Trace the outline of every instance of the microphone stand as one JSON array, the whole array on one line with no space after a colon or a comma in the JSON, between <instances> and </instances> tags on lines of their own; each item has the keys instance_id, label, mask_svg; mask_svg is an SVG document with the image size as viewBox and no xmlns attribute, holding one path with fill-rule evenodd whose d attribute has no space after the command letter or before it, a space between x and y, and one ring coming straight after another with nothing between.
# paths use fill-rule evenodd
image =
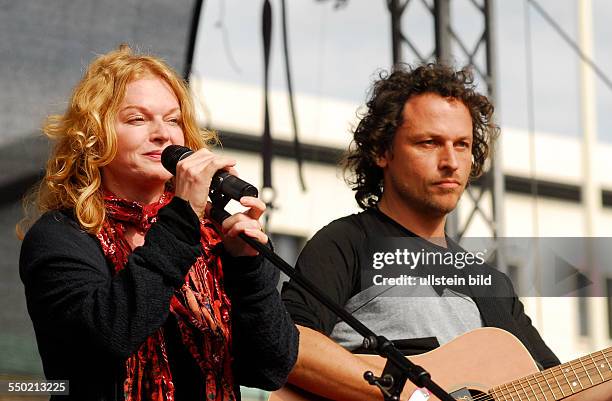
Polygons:
<instances>
[{"instance_id":1,"label":"microphone stand","mask_svg":"<svg viewBox=\"0 0 612 401\"><path fill-rule=\"evenodd\" d=\"M329 297L305 277L267 247L251 237L242 233L238 236L286 274L356 331L364 338L363 347L368 349L387 359L385 367L381 376L377 377L370 371L364 372L364 378L369 384L377 386L382 392L385 401L398 401L406 381L408 379L418 387L427 389L442 401L455 401L455 399L433 381L429 373L420 366L415 364L408 359L394 346L392 342L383 336L378 336ZM209 195L212 201L211 218L221 224L227 217L232 216L224 209L231 198L215 190Z\"/></svg>"}]
</instances>

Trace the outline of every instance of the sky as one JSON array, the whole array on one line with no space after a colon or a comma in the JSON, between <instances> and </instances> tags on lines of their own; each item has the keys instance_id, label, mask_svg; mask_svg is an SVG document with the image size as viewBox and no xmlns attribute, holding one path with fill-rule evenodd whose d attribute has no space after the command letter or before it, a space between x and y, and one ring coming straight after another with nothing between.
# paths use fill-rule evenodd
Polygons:
<instances>
[{"instance_id":1,"label":"sky","mask_svg":"<svg viewBox=\"0 0 612 401\"><path fill-rule=\"evenodd\" d=\"M336 1L292 0L287 2L288 31L294 90L302 93L346 100L360 104L365 103L368 87L381 69L388 69L391 64L391 49L389 15L385 0L348 0L343 7L335 7ZM531 68L533 79L533 110L535 130L577 137L581 134L579 105L579 59L575 52L526 0L497 0L495 4L495 28L498 74L497 118L502 127L528 129L527 72ZM261 10L263 1L209 0L205 4L201 17L193 73L200 78L225 80L252 85L263 85L263 59L261 33ZM608 76L612 76L612 24L612 1L593 0L594 61ZM404 32L424 55L433 52L433 19L421 0L411 0L402 18ZM484 19L471 0L451 0L451 17L453 28L467 44L474 43L482 32ZM271 1L274 18L270 75L272 89L286 88L283 63L280 1ZM538 4L550 14L574 41L578 42L577 0L538 0ZM595 77L599 140L612 142L612 90ZM531 64L526 63L526 17L531 22ZM417 59L405 45L403 61L414 63ZM455 47L455 64L460 67L467 61ZM483 53L479 53L477 59L482 60Z\"/></svg>"}]
</instances>

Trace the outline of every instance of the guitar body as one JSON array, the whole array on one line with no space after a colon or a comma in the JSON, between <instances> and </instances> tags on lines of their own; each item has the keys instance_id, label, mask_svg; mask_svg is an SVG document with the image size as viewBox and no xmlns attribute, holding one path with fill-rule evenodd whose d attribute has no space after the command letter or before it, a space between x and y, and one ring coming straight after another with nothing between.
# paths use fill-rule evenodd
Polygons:
<instances>
[{"instance_id":1,"label":"guitar body","mask_svg":"<svg viewBox=\"0 0 612 401\"><path fill-rule=\"evenodd\" d=\"M496 328L481 328L462 335L433 351L411 358L415 363L419 364L429 371L433 380L450 393L466 387L486 393L491 388L537 372L538 368L530 353L518 339L506 331Z\"/></svg>"},{"instance_id":2,"label":"guitar body","mask_svg":"<svg viewBox=\"0 0 612 401\"><path fill-rule=\"evenodd\" d=\"M488 327L473 330L430 352L408 358L413 362L424 367L431 375L432 379L449 393L465 388L485 393L491 388L540 371L528 351L520 341L511 334L501 329ZM295 401L322 400L324 399L300 389L288 385L270 395L269 401ZM373 358L374 363L382 369L386 363L381 357L369 355L360 355L364 358ZM432 395L429 400L439 400ZM412 385L408 382L406 386Z\"/></svg>"}]
</instances>

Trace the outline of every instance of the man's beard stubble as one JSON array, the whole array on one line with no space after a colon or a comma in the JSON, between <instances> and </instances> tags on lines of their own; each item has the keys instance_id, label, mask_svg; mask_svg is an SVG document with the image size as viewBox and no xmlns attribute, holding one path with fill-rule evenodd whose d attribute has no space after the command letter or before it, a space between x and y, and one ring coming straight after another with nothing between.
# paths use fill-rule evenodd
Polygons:
<instances>
[{"instance_id":1,"label":"man's beard stubble","mask_svg":"<svg viewBox=\"0 0 612 401\"><path fill-rule=\"evenodd\" d=\"M459 200L465 189L465 183L460 189L446 188L442 188L438 193L439 196L446 197L445 195L449 195L459 193L451 204L446 204L436 201L436 198L417 193L409 188L404 182L397 182L392 176L391 179L399 197L401 197L402 201L426 215L430 215L432 217L444 217L455 209Z\"/></svg>"}]
</instances>

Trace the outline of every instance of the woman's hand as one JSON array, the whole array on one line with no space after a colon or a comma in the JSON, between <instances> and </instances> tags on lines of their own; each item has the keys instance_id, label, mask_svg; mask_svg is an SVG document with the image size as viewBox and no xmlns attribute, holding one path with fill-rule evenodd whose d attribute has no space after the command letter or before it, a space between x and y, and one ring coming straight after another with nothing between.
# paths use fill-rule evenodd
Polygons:
<instances>
[{"instance_id":1,"label":"woman's hand","mask_svg":"<svg viewBox=\"0 0 612 401\"><path fill-rule=\"evenodd\" d=\"M194 211L200 218L204 216L206 210L211 180L215 173L220 170L225 170L236 176L236 172L232 167L237 163L234 159L213 154L209 149L200 149L177 163L175 181L175 195L183 199L188 201Z\"/></svg>"},{"instance_id":2,"label":"woman's hand","mask_svg":"<svg viewBox=\"0 0 612 401\"><path fill-rule=\"evenodd\" d=\"M243 212L235 214L224 220L221 226L222 237L225 248L229 254L235 257L244 256L256 256L258 252L237 236L241 233L243 233L259 242L266 245L268 241L268 237L263 231L259 219L263 214L266 208L265 204L259 198L245 196L240 199L240 204L248 209ZM206 212L208 215L213 205L209 204Z\"/></svg>"}]
</instances>

